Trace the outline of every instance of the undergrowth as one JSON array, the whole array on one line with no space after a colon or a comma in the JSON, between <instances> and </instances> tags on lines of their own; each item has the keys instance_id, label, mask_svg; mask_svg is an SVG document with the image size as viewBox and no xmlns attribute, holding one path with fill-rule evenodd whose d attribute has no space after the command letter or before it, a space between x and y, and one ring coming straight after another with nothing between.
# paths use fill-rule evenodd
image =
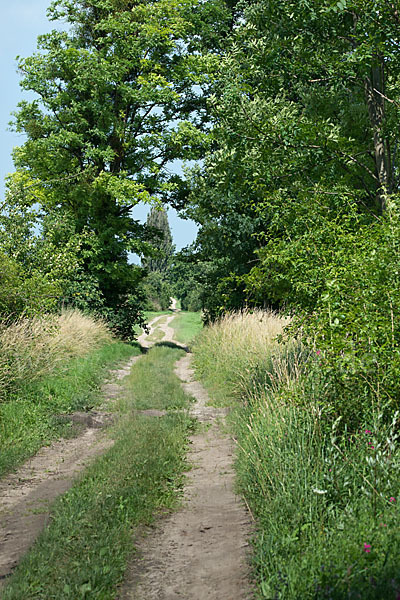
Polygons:
<instances>
[{"instance_id":1,"label":"undergrowth","mask_svg":"<svg viewBox=\"0 0 400 600\"><path fill-rule=\"evenodd\" d=\"M220 402L232 403L231 422L237 444L238 487L248 504L256 522L256 532L253 542L253 565L257 586L257 598L282 600L359 598L365 600L397 600L400 596L400 576L397 558L400 550L399 499L400 454L398 448L398 414L394 413L389 421L378 405L372 406L355 428L333 411L324 396L323 378L318 377L319 353L308 351L297 340L279 344L275 336L282 331L283 321L273 314L256 312L252 314L231 315L202 332L195 347L195 358L198 372Z\"/></svg>"}]
</instances>

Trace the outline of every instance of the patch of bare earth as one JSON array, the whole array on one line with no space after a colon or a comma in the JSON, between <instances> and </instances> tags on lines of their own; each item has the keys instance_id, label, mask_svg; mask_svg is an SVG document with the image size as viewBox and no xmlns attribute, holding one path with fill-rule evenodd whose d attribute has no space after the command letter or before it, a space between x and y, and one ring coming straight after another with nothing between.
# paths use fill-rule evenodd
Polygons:
<instances>
[{"instance_id":1,"label":"patch of bare earth","mask_svg":"<svg viewBox=\"0 0 400 600\"><path fill-rule=\"evenodd\" d=\"M126 581L118 597L123 600L246 600L252 597L247 564L247 541L250 530L249 516L244 506L234 492L234 478L231 440L222 434L218 422L224 419L225 411L208 406L208 396L202 385L195 381L190 366L191 357L188 353L176 364L176 372L187 392L195 397L196 401L192 413L203 425L200 432L192 437L189 458L194 467L187 475L187 484L183 507L178 511L160 520L156 525L138 545L138 557L130 567Z\"/></svg>"},{"instance_id":2,"label":"patch of bare earth","mask_svg":"<svg viewBox=\"0 0 400 600\"><path fill-rule=\"evenodd\" d=\"M11 573L23 555L30 547L49 519L49 508L55 498L69 489L78 473L84 469L90 461L106 450L113 444L113 440L104 435L104 427L112 420L112 415L102 410L120 393L120 387L117 381L129 374L131 367L140 356L132 358L123 368L110 372L110 380L103 385L104 406L98 411L59 416L82 426L84 428L78 436L72 439L63 439L43 448L17 471L0 481L0 586Z\"/></svg>"}]
</instances>

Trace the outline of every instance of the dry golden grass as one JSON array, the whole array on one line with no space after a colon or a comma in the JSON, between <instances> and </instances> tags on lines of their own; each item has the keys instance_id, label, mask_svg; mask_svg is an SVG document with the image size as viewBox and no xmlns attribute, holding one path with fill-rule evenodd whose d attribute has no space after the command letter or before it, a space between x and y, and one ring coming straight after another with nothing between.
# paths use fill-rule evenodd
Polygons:
<instances>
[{"instance_id":1,"label":"dry golden grass","mask_svg":"<svg viewBox=\"0 0 400 600\"><path fill-rule=\"evenodd\" d=\"M299 355L301 348L297 342L280 343L277 338L284 330L285 326L289 324L289 320L282 317L271 311L253 310L227 315L217 322L204 329L197 342L195 349L196 364L201 373L209 380L214 389L220 387L226 390L228 388L233 395L258 383L262 386L266 384L271 387L278 387L283 383L288 383L298 378L299 370Z\"/></svg>"},{"instance_id":2,"label":"dry golden grass","mask_svg":"<svg viewBox=\"0 0 400 600\"><path fill-rule=\"evenodd\" d=\"M63 312L60 316L49 315L31 318L22 318L10 325L5 323L0 324L0 400L4 400L8 393L28 381L32 381L52 372L70 358L83 356L104 344L111 341L112 337L105 324L101 321L85 315L75 310Z\"/></svg>"}]
</instances>

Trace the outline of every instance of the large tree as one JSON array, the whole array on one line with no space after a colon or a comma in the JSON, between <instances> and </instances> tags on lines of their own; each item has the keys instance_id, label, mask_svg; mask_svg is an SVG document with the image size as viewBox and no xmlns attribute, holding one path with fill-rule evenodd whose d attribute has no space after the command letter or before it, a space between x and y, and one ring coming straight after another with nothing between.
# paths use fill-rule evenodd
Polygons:
<instances>
[{"instance_id":1,"label":"large tree","mask_svg":"<svg viewBox=\"0 0 400 600\"><path fill-rule=\"evenodd\" d=\"M13 153L19 175L27 184L21 195L23 203L39 204L38 212L43 222L43 235L53 229L51 222L69 221L69 230L59 227L58 244L64 244L73 233L90 241L82 246L83 274L96 282L107 307L117 307L136 286L139 271L127 263L128 251L141 252L145 231L131 216L131 208L140 201L150 201L155 192L167 198L179 182L169 183L169 163L183 156L189 158L194 136L198 143L200 134L190 122L201 101L195 88L197 58L186 51L186 40L195 33L191 15L197 0L157 0L149 2L142 0L56 0L48 11L50 19L63 19L67 24L66 31L55 31L39 37L37 54L19 61L23 89L36 93L36 100L20 102L15 118L15 130L26 135L27 141Z\"/></svg>"},{"instance_id":2,"label":"large tree","mask_svg":"<svg viewBox=\"0 0 400 600\"><path fill-rule=\"evenodd\" d=\"M322 247L333 252L332 239L339 239L333 230L340 222L347 231L357 231L358 222L373 223L386 213L388 195L398 191L397 126L400 105L398 91L400 72L398 56L398 15L394 4L387 2L378 6L369 0L349 0L337 2L322 0L312 3L260 0L240 3L244 10L233 29L228 51L221 61L219 73L214 76L214 96L211 100L212 143L203 166L193 176L190 213L202 226L198 240L198 253L213 263L207 304L223 309L249 302L276 304L294 300L304 306L313 306L325 284L319 261L324 261ZM310 251L294 274L288 269L293 261L286 251L291 246L296 257L295 243L303 253ZM320 251L300 240L312 232ZM279 246L285 251L286 258L280 261Z\"/></svg>"}]
</instances>

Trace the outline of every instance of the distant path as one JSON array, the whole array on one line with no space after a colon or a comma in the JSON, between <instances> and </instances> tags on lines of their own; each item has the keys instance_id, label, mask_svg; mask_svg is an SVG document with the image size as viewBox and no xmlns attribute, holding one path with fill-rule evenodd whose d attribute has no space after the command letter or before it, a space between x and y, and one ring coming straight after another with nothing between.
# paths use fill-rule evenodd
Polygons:
<instances>
[{"instance_id":1,"label":"distant path","mask_svg":"<svg viewBox=\"0 0 400 600\"><path fill-rule=\"evenodd\" d=\"M139 336L138 341L142 348L148 349L158 342L154 342L149 340L156 329L160 329L164 334L161 342L169 342L180 347L186 351L188 351L187 346L174 340L174 329L169 324L175 319L180 310L176 308L177 300L173 298L171 300L171 310L175 312L166 318L165 322L159 324L159 321L165 318L165 315L158 316L149 322L148 327L149 331L148 333L144 332Z\"/></svg>"},{"instance_id":2,"label":"distant path","mask_svg":"<svg viewBox=\"0 0 400 600\"><path fill-rule=\"evenodd\" d=\"M225 411L208 406L208 395L202 385L194 380L194 373L190 367L191 355L187 354L177 362L175 372L182 381L183 388L197 400L191 414L204 425L196 435L192 436L189 459L194 468L188 473L185 497L182 509L160 520L153 531L139 543L139 558L134 561L128 573L127 579L119 595L119 600L247 600L253 597L248 577L247 554L247 541L250 529L248 513L234 491L233 453L231 440L221 433L218 421L224 419Z\"/></svg>"}]
</instances>

